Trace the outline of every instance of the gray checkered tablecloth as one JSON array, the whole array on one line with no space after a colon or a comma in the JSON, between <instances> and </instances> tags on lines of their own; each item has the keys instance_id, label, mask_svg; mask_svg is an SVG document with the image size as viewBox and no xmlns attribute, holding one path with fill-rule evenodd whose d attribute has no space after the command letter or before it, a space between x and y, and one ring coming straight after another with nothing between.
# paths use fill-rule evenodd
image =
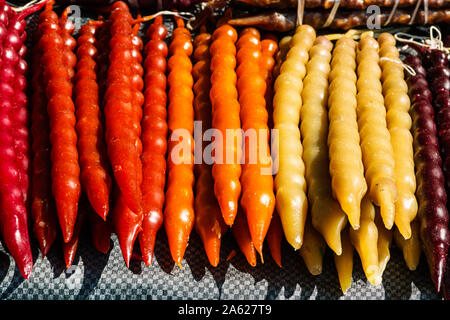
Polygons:
<instances>
[{"instance_id":1,"label":"gray checkered tablecloth","mask_svg":"<svg viewBox=\"0 0 450 320\"><path fill-rule=\"evenodd\" d=\"M331 252L329 248L325 255L323 273L317 277L309 274L299 254L283 241L283 268L279 268L272 260L266 247L264 252L265 264L260 263L254 268L248 265L230 234L224 235L220 263L216 268L210 266L198 235L193 232L181 268L172 262L164 231L159 232L153 264L147 268L143 262L132 261L129 270L125 265L116 237L111 237L112 248L107 255L101 254L93 248L89 234L83 234L74 264L70 269L65 269L61 246L57 242L44 260L34 245L35 267L29 280L24 280L17 269L13 260L0 247L0 299L36 299L67 300L86 299L91 300L118 299L125 300L160 299L220 299L224 300L241 299L247 300L262 299L276 300L331 299L369 300L384 299L440 299L433 289L424 255L417 270L412 272L407 269L400 251L394 246L391 251L391 259L384 274L382 285L375 287L368 283L365 277L357 253L355 256L352 286L344 296L341 292ZM231 250L237 250L238 254L229 261L225 261Z\"/></svg>"}]
</instances>

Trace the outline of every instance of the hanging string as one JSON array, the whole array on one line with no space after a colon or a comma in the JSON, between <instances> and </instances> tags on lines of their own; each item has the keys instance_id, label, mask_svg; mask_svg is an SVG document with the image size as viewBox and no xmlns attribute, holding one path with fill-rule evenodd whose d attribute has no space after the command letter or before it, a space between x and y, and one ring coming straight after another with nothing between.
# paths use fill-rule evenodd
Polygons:
<instances>
[{"instance_id":1,"label":"hanging string","mask_svg":"<svg viewBox=\"0 0 450 320\"><path fill-rule=\"evenodd\" d=\"M394 34L394 38L398 41L404 43L415 43L413 44L423 45L425 40L429 38L421 36L420 36L408 34L409 33L400 32L398 32ZM420 40L420 42L415 40L414 39Z\"/></svg>"},{"instance_id":2,"label":"hanging string","mask_svg":"<svg viewBox=\"0 0 450 320\"><path fill-rule=\"evenodd\" d=\"M401 65L411 76L415 76L416 74L415 70L410 66L406 64L399 60L394 59L387 57L382 57L381 56L380 61L387 61L395 63Z\"/></svg>"},{"instance_id":3,"label":"hanging string","mask_svg":"<svg viewBox=\"0 0 450 320\"><path fill-rule=\"evenodd\" d=\"M389 25L397 9L399 2L399 0L395 0L395 2L393 6L390 14L388 18L384 24L383 26L385 26Z\"/></svg>"},{"instance_id":4,"label":"hanging string","mask_svg":"<svg viewBox=\"0 0 450 320\"><path fill-rule=\"evenodd\" d=\"M298 0L297 4L297 23L296 21L297 27L303 24L304 9L305 5L305 0Z\"/></svg>"},{"instance_id":5,"label":"hanging string","mask_svg":"<svg viewBox=\"0 0 450 320\"><path fill-rule=\"evenodd\" d=\"M401 32L394 34L394 37L398 42L415 44L421 47L424 47L432 49L437 49L445 52L450 55L450 48L444 47L443 41L441 39L441 33L439 29L434 26L430 26L430 37L425 37L417 36ZM434 33L438 34L435 38Z\"/></svg>"},{"instance_id":6,"label":"hanging string","mask_svg":"<svg viewBox=\"0 0 450 320\"><path fill-rule=\"evenodd\" d=\"M332 8L331 9L330 13L327 18L327 19L322 27L322 28L326 28L326 27L330 26L333 21L335 17L337 12L340 5L340 0L335 0Z\"/></svg>"},{"instance_id":7,"label":"hanging string","mask_svg":"<svg viewBox=\"0 0 450 320\"><path fill-rule=\"evenodd\" d=\"M424 0L424 16L425 14L424 20L424 24L428 24L428 0Z\"/></svg>"},{"instance_id":8,"label":"hanging string","mask_svg":"<svg viewBox=\"0 0 450 320\"><path fill-rule=\"evenodd\" d=\"M435 26L431 26L430 29L430 36L428 40L426 42L429 46L432 49L436 49L443 50L443 43L441 39L441 34L440 30L436 27ZM437 37L434 37L434 31L437 35Z\"/></svg>"},{"instance_id":9,"label":"hanging string","mask_svg":"<svg viewBox=\"0 0 450 320\"><path fill-rule=\"evenodd\" d=\"M411 25L412 25L416 17L418 10L419 9L422 2L422 0L418 0L416 6L414 10L411 18L408 24Z\"/></svg>"},{"instance_id":10,"label":"hanging string","mask_svg":"<svg viewBox=\"0 0 450 320\"><path fill-rule=\"evenodd\" d=\"M43 0L39 1L37 0L33 0L29 2L28 3L21 7L12 7L10 8L16 12L20 12L34 5L34 4L47 2L49 0Z\"/></svg>"}]
</instances>

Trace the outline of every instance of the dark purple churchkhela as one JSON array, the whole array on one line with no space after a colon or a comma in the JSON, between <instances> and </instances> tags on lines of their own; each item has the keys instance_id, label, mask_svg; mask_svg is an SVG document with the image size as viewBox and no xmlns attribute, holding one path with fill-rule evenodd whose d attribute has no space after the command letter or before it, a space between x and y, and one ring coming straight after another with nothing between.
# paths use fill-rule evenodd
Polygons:
<instances>
[{"instance_id":1,"label":"dark purple churchkhela","mask_svg":"<svg viewBox=\"0 0 450 320\"><path fill-rule=\"evenodd\" d=\"M432 93L432 103L436 113L436 121L440 146L441 155L443 160L443 168L447 190L450 190L450 70L447 66L448 61L447 56L443 51L437 50L433 50L424 56L427 61L427 77L430 89Z\"/></svg>"},{"instance_id":2,"label":"dark purple churchkhela","mask_svg":"<svg viewBox=\"0 0 450 320\"><path fill-rule=\"evenodd\" d=\"M427 50L423 56L427 66L427 75L433 98L433 107L437 113L436 120L441 152L443 160L443 167L447 191L450 191L450 72L447 54L442 51L434 49L435 50ZM442 286L443 295L445 299L450 300L450 275L449 256L447 256L447 266Z\"/></svg>"},{"instance_id":3,"label":"dark purple churchkhela","mask_svg":"<svg viewBox=\"0 0 450 320\"><path fill-rule=\"evenodd\" d=\"M424 252L427 259L431 276L437 291L440 290L446 268L447 257L450 240L450 233L448 229L449 216L446 205L447 197L440 153L437 128L434 119L435 113L432 103L432 94L429 89L425 70L419 57L411 55L405 58L404 62L409 65L416 71L416 75L407 77L410 98L412 102L411 113L413 124L412 129L414 140L414 156L417 184L416 194L419 206L418 215L420 223L420 235L423 245Z\"/></svg>"}]
</instances>

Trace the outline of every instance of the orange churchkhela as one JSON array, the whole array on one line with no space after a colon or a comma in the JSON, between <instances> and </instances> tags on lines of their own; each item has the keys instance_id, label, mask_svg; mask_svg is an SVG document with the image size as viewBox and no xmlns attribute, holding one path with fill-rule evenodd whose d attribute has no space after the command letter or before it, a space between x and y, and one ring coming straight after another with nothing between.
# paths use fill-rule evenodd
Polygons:
<instances>
[{"instance_id":1,"label":"orange churchkhela","mask_svg":"<svg viewBox=\"0 0 450 320\"><path fill-rule=\"evenodd\" d=\"M186 29L181 18L175 17L176 25L169 48L168 68L169 72L168 79L169 91L168 120L169 138L167 164L168 173L165 210L164 215L164 223L171 253L173 259L181 268L181 263L192 230L194 226L194 184L195 180L194 173L194 142L193 138L194 124L194 100L191 56L193 52L193 46L190 31Z\"/></svg>"},{"instance_id":2,"label":"orange churchkhela","mask_svg":"<svg viewBox=\"0 0 450 320\"><path fill-rule=\"evenodd\" d=\"M232 225L236 216L238 208L238 203L241 192L241 185L240 181L241 171L242 137L241 133L240 110L240 105L238 99L238 92L236 86L237 78L235 70L236 64L236 51L237 31L232 27L225 23L216 29L212 36L212 42L210 47L211 61L210 67L211 73L211 84L210 97L212 105L212 125L221 135L221 141L214 137L215 148L214 149L214 162L212 172L214 180L214 189L224 220L227 225Z\"/></svg>"},{"instance_id":3,"label":"orange churchkhela","mask_svg":"<svg viewBox=\"0 0 450 320\"><path fill-rule=\"evenodd\" d=\"M270 152L268 144L269 140L268 115L265 104L266 81L261 72L260 61L262 55L261 50L260 36L258 30L251 28L247 28L242 31L237 42L237 85L241 109L240 113L244 135L244 155L241 178L242 194L240 203L246 215L251 236L256 249L262 257L263 243L269 227L275 205L275 197L273 191L273 183Z\"/></svg>"},{"instance_id":4,"label":"orange churchkhela","mask_svg":"<svg viewBox=\"0 0 450 320\"><path fill-rule=\"evenodd\" d=\"M262 55L260 61L261 72L266 82L266 93L265 91L266 108L268 112L268 125L269 129L273 129L273 107L272 103L273 97L273 89L274 75L276 63L275 57L278 56L279 51L278 40L276 36L272 34L266 34L261 41L261 51ZM278 266L282 267L281 256L281 243L283 236L283 231L280 218L276 210L274 210L272 217L271 223L267 232L266 239L272 257Z\"/></svg>"},{"instance_id":5,"label":"orange churchkhela","mask_svg":"<svg viewBox=\"0 0 450 320\"><path fill-rule=\"evenodd\" d=\"M226 232L228 228L223 219L220 208L214 193L214 182L212 174L212 165L202 161L202 163L195 165L196 179L196 192L194 204L195 206L195 228L202 241L211 266L217 266L219 262L221 242L222 235ZM211 102L210 103L209 92L211 87L210 78L211 74L210 67L210 56L209 49L212 39L211 34L207 33L204 28L201 28L201 32L194 40L194 45L195 49L193 54L195 63L193 67L193 76L195 81L194 88L195 97L194 99L195 121L201 121L202 129L202 137L206 130L210 129L212 125ZM203 152L206 142L196 142L197 152Z\"/></svg>"}]
</instances>

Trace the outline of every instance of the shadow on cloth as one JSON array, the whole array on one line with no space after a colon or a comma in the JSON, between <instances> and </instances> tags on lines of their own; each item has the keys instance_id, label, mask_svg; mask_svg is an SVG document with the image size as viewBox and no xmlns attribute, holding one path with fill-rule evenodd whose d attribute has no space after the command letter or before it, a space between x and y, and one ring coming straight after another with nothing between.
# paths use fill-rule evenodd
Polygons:
<instances>
[{"instance_id":1,"label":"shadow on cloth","mask_svg":"<svg viewBox=\"0 0 450 320\"><path fill-rule=\"evenodd\" d=\"M284 239L282 243L282 268L278 267L272 259L267 245L264 246L264 265L258 258L258 264L252 268L247 262L230 233L225 234L222 239L220 264L216 268L210 265L199 236L193 230L184 258L189 267L192 278L196 282L206 281L205 275L213 277L217 289L205 293L209 299L265 299L269 300L282 299L306 299L333 300L341 298L400 300L398 299L411 299L413 287L415 292L420 291L419 299L440 299L440 295L435 292L429 276L427 263L423 255L417 270L412 272L407 269L400 250L393 245L391 252L391 259L388 264L383 279L383 289L374 289L375 295L371 295L371 289L365 277L358 254L354 251L353 286L344 297L340 288L332 252L329 248L325 253L322 274L315 277L309 273L300 255L292 249ZM106 255L96 251L85 227L81 235L79 246L73 265L83 265L84 272L81 287L74 299L88 299L93 296L113 250L118 250L114 236L111 241L112 247ZM0 283L4 289L0 292L0 299L10 299L24 280L16 267L12 277L7 277L12 258L4 251L0 250ZM158 233L155 249L155 258L158 264L157 268L168 274L173 273L175 265L171 258L166 236L163 227ZM64 277L69 278L75 274L66 271L61 245L61 239L58 238L46 258L50 262L54 278ZM130 265L131 273L138 274L145 267L141 261L136 260ZM234 284L234 290L224 291L230 278ZM35 243L33 243L33 257L38 257L39 252ZM236 255L227 262L227 258L232 250L236 251ZM361 295L355 293L362 285L364 289ZM237 274L241 278L236 281L231 273ZM123 271L126 268L123 262ZM4 281L8 278L8 284Z\"/></svg>"},{"instance_id":2,"label":"shadow on cloth","mask_svg":"<svg viewBox=\"0 0 450 320\"><path fill-rule=\"evenodd\" d=\"M222 289L229 266L230 262L225 260L232 249L232 245L229 232L223 235L221 243L220 256L220 261L217 267L214 267L210 264L202 243L200 236L194 231L191 235L187 249L184 257L189 266L192 275L195 281L201 281L208 269L213 278L218 290L218 296L213 299L222 299Z\"/></svg>"},{"instance_id":3,"label":"shadow on cloth","mask_svg":"<svg viewBox=\"0 0 450 320\"><path fill-rule=\"evenodd\" d=\"M77 261L81 258L82 262L83 260L84 270L83 281L79 292L75 299L80 300L88 299L89 295L94 291L102 275L103 271L107 264L109 259L110 254L114 246L114 242L110 240L111 247L107 254L102 253L98 251L93 247L91 238L87 235L86 228L84 228L85 233L82 235L84 236L80 241L79 247L77 251Z\"/></svg>"}]
</instances>

